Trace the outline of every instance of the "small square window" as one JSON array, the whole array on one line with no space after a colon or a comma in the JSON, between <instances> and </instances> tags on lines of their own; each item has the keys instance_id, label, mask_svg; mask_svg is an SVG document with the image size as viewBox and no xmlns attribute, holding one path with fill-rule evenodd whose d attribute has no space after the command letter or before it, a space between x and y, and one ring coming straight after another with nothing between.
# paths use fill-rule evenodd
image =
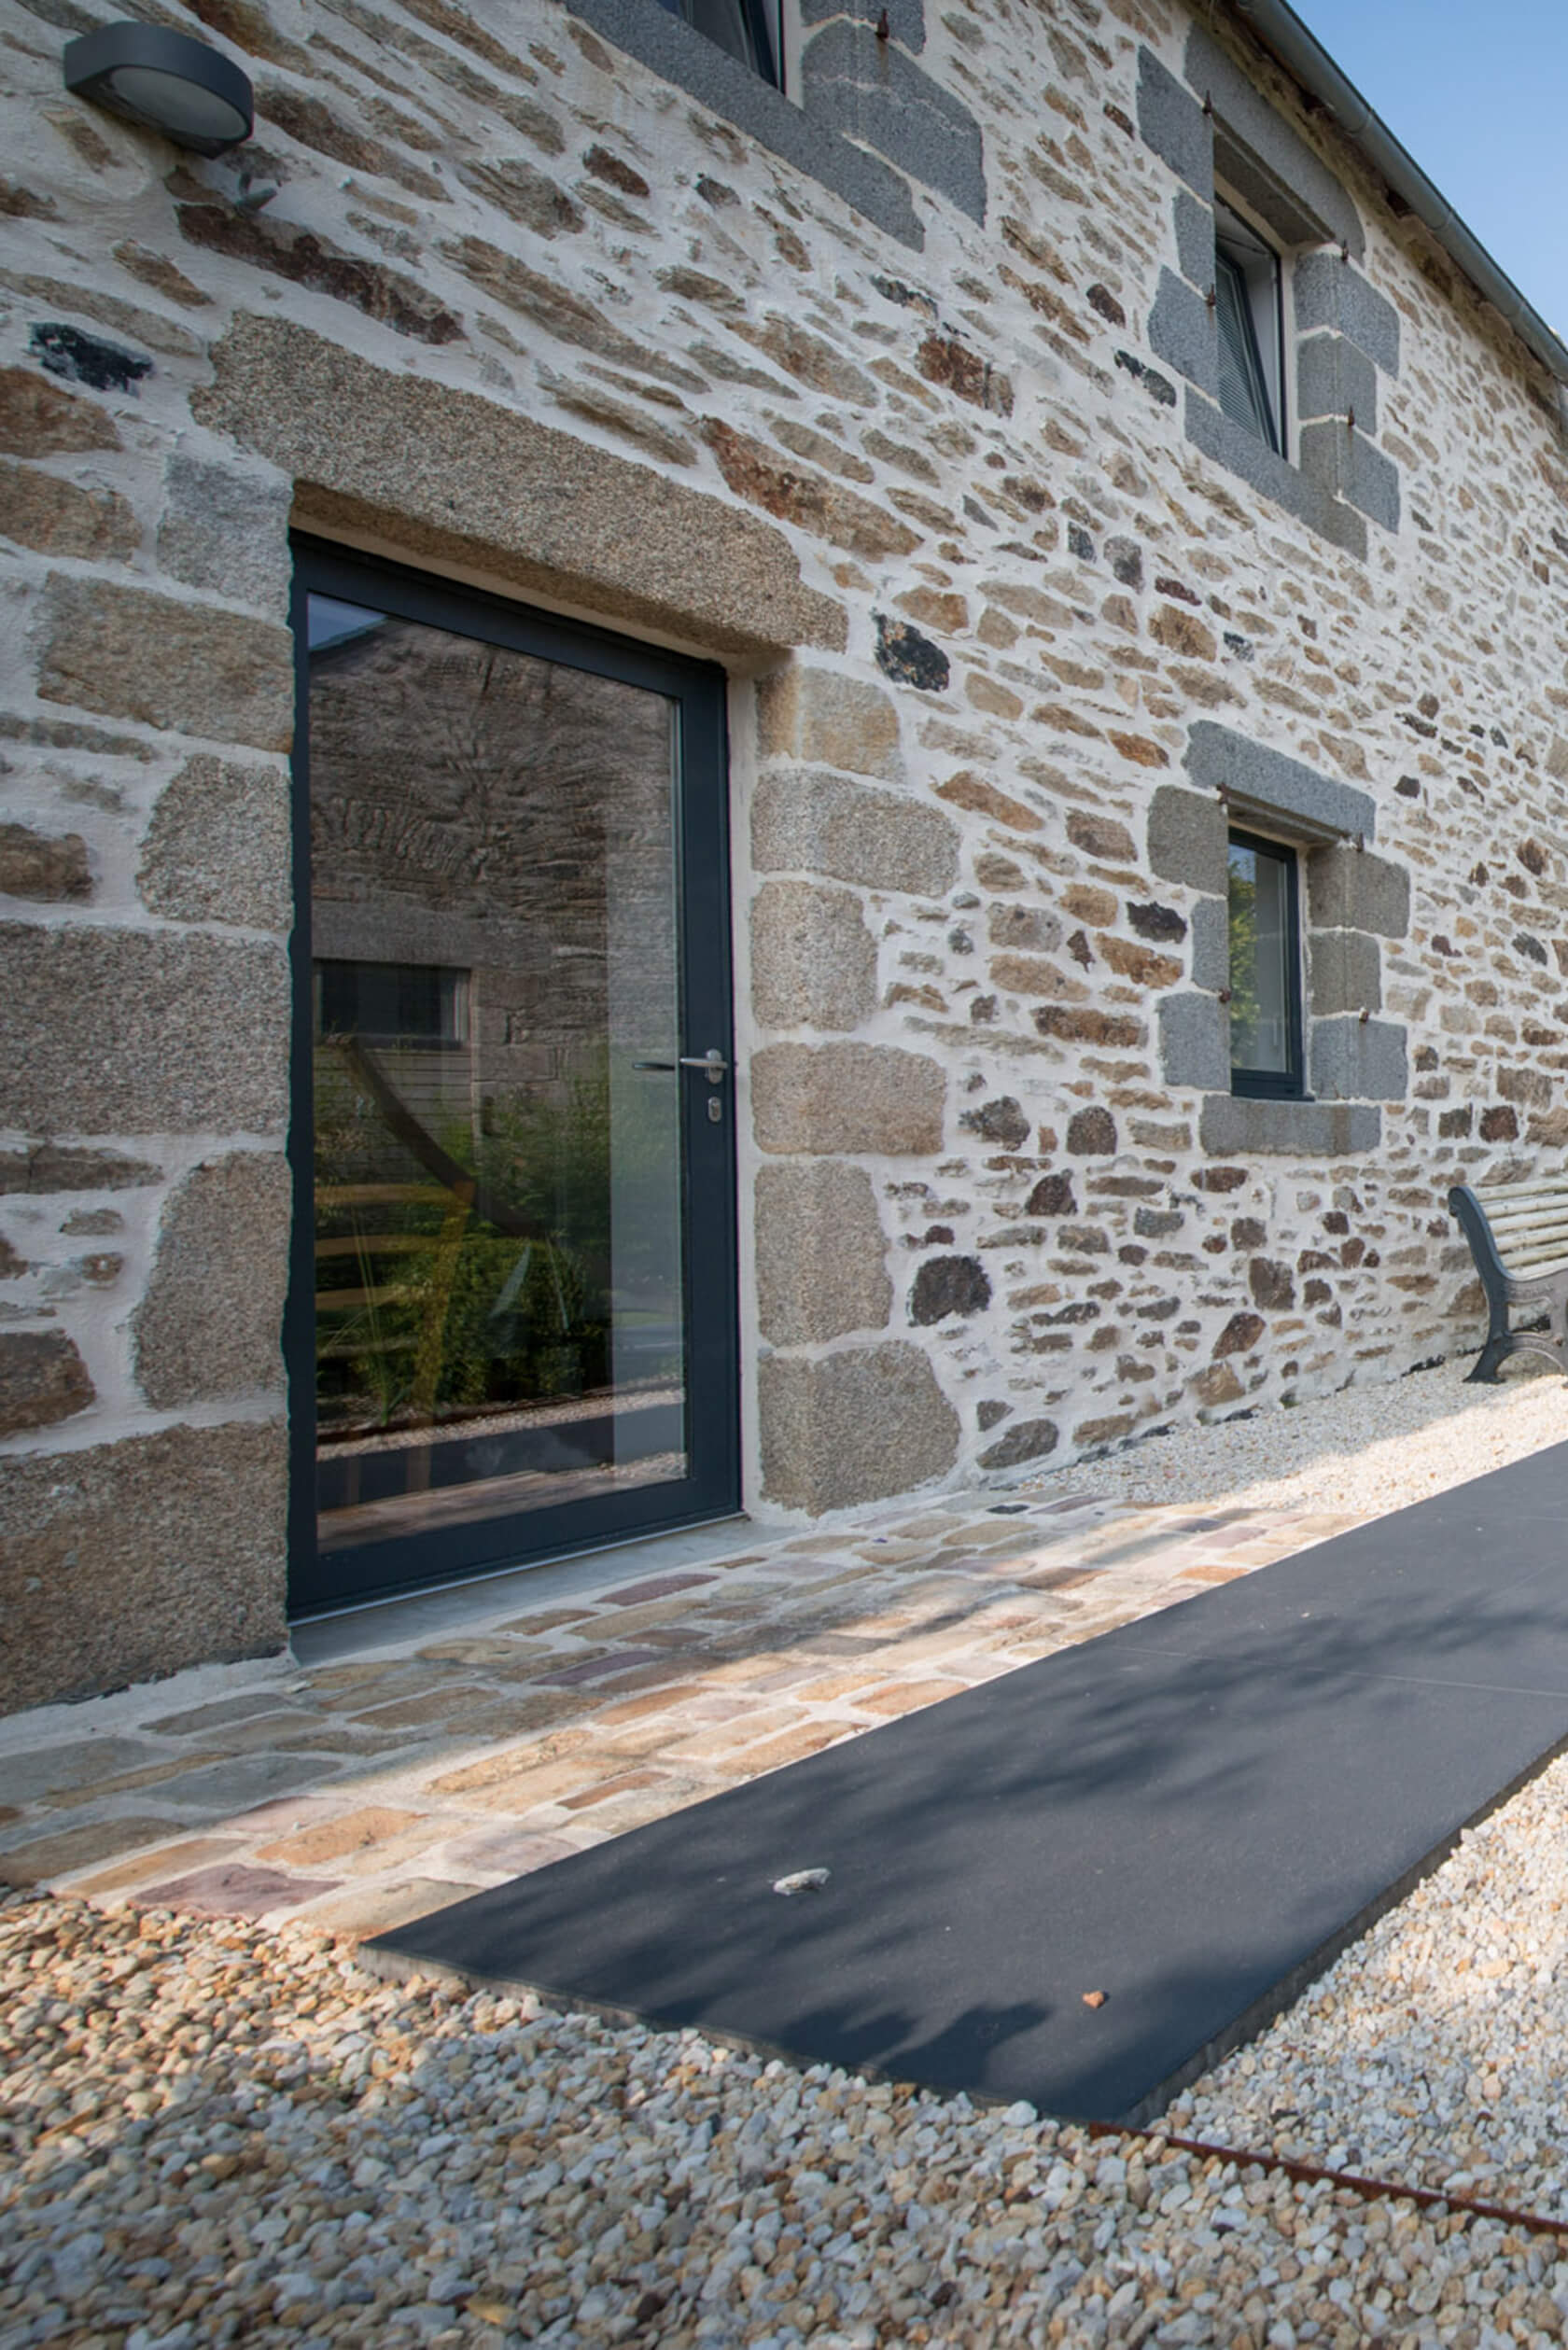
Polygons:
<instances>
[{"instance_id":1,"label":"small square window","mask_svg":"<svg viewBox=\"0 0 1568 2350\"><path fill-rule=\"evenodd\" d=\"M779 0L659 0L659 4L777 88L783 88L781 28Z\"/></svg>"},{"instance_id":2,"label":"small square window","mask_svg":"<svg viewBox=\"0 0 1568 2350\"><path fill-rule=\"evenodd\" d=\"M1283 399L1281 273L1280 257L1230 205L1215 198L1215 296L1219 345L1219 397L1221 409L1229 418L1257 434L1276 454L1285 455Z\"/></svg>"},{"instance_id":3,"label":"small square window","mask_svg":"<svg viewBox=\"0 0 1568 2350\"><path fill-rule=\"evenodd\" d=\"M1297 858L1292 848L1242 832L1231 831L1228 845L1229 983L1231 1086L1233 1094L1272 1098L1300 1098L1303 1094L1302 1009Z\"/></svg>"},{"instance_id":4,"label":"small square window","mask_svg":"<svg viewBox=\"0 0 1568 2350\"><path fill-rule=\"evenodd\" d=\"M450 967L391 964L322 959L315 964L316 1035L353 1035L373 1044L454 1050L466 1044L469 1037L469 972Z\"/></svg>"}]
</instances>

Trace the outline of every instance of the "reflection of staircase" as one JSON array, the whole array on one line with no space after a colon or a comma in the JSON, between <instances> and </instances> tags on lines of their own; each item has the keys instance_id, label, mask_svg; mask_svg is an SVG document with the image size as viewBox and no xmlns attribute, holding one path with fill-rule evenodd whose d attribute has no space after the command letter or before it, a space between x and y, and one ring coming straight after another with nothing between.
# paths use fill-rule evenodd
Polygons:
<instances>
[{"instance_id":1,"label":"reflection of staircase","mask_svg":"<svg viewBox=\"0 0 1568 2350\"><path fill-rule=\"evenodd\" d=\"M356 1212L352 1232L317 1237L315 1248L318 1269L315 1294L318 1359L338 1359L363 1354L406 1352L421 1345L421 1335L343 1331L341 1317L406 1303L411 1293L406 1280L375 1278L373 1268L379 1259L424 1254L446 1245L445 1232L365 1231ZM442 1185L389 1182L318 1183L315 1194L317 1221L367 1208L452 1207L452 1196ZM321 1265L347 1257L357 1258L369 1277L360 1287L322 1286Z\"/></svg>"}]
</instances>

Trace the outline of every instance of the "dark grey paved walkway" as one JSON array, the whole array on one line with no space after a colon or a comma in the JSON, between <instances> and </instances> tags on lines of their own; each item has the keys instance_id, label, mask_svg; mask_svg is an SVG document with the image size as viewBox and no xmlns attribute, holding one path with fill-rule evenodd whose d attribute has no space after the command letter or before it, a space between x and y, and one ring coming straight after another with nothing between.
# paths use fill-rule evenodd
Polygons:
<instances>
[{"instance_id":1,"label":"dark grey paved walkway","mask_svg":"<svg viewBox=\"0 0 1568 2350\"><path fill-rule=\"evenodd\" d=\"M1095 2119L1146 2119L1210 2056L1258 2027L1481 1812L1568 1737L1568 1447L1560 1447L410 1925L367 1947L367 1956L427 1964L759 2042L789 2053ZM824 1892L778 1897L775 1879L814 1866L833 1872Z\"/></svg>"}]
</instances>

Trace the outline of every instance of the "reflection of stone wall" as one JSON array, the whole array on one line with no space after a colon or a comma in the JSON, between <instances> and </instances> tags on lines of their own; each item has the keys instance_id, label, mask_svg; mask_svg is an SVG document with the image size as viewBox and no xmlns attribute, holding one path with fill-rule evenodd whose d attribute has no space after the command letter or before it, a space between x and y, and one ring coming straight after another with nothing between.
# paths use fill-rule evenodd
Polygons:
<instances>
[{"instance_id":1,"label":"reflection of stone wall","mask_svg":"<svg viewBox=\"0 0 1568 2350\"><path fill-rule=\"evenodd\" d=\"M615 1039L624 1056L668 1047L674 990L669 706L662 695L413 622L391 621L313 657L311 704L313 947L320 958L453 965L470 972L474 1106L542 1088L560 1098L570 1073L590 1068L609 1017L609 896L614 891L616 938L636 937L646 1033Z\"/></svg>"}]
</instances>

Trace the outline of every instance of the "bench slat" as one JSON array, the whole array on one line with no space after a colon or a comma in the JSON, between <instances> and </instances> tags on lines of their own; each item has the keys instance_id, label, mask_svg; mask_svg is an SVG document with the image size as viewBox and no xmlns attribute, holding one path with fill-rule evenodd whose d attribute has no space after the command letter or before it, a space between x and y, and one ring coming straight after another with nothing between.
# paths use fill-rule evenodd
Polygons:
<instances>
[{"instance_id":1,"label":"bench slat","mask_svg":"<svg viewBox=\"0 0 1568 2350\"><path fill-rule=\"evenodd\" d=\"M1456 1183L1449 1195L1449 1210L1463 1224L1489 1304L1490 1330L1471 1378L1494 1382L1500 1364L1517 1350L1540 1350L1551 1356L1561 1369L1568 1370L1568 1350L1559 1340L1562 1314L1568 1304L1568 1175L1477 1189ZM1515 1331L1511 1326L1510 1303L1526 1312L1547 1305L1550 1312L1549 1332ZM1515 1287L1525 1295L1511 1299Z\"/></svg>"},{"instance_id":2,"label":"bench slat","mask_svg":"<svg viewBox=\"0 0 1568 2350\"><path fill-rule=\"evenodd\" d=\"M1499 1251L1505 1270L1517 1274L1528 1271L1534 1277L1556 1264L1568 1265L1568 1251L1560 1245L1513 1252Z\"/></svg>"}]
</instances>

